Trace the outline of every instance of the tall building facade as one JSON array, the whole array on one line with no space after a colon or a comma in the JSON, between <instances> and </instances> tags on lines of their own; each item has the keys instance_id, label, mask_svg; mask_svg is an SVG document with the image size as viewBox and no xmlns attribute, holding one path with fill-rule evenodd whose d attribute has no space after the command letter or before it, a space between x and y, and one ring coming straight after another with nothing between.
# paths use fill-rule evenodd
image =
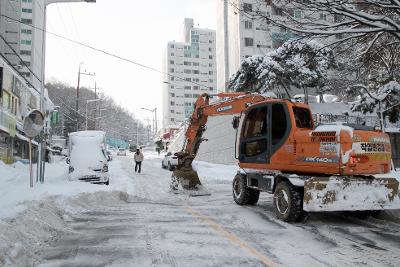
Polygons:
<instances>
[{"instance_id":1,"label":"tall building facade","mask_svg":"<svg viewBox=\"0 0 400 267\"><path fill-rule=\"evenodd\" d=\"M216 34L214 30L195 28L193 19L185 18L183 28L183 42L169 42L166 51L164 59L164 69L167 74L164 80L163 97L163 123L165 128L171 125L179 125L191 116L194 107L194 103L199 95L206 93L212 94L217 92L216 53Z\"/></svg>"},{"instance_id":2,"label":"tall building facade","mask_svg":"<svg viewBox=\"0 0 400 267\"><path fill-rule=\"evenodd\" d=\"M20 74L27 78L30 83L36 88L39 89L41 85L40 81L42 73L42 53L43 33L44 21L45 0L1 0L0 8L1 14L5 15L0 17L0 34L5 38L7 42L20 57L19 59L9 46L0 38L0 52L12 66L16 68ZM29 69L35 74L34 76Z\"/></svg>"},{"instance_id":3,"label":"tall building facade","mask_svg":"<svg viewBox=\"0 0 400 267\"><path fill-rule=\"evenodd\" d=\"M218 87L220 90L226 87L230 77L239 69L241 61L249 56L256 55L263 55L279 47L286 41L295 37L293 33L288 32L285 28L274 26L256 16L250 15L256 13L268 17L280 17L286 14L279 6L275 6L272 1L250 0L218 0L217 39L217 45ZM293 17L300 20L304 15L302 10L293 7L290 11ZM317 20L327 20L327 15L322 13L315 15Z\"/></svg>"}]
</instances>

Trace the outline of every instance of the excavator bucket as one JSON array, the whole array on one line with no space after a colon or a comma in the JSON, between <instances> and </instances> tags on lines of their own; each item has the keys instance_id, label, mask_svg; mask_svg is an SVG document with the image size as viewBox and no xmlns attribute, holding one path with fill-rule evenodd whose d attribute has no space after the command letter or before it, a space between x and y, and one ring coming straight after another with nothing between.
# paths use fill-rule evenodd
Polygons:
<instances>
[{"instance_id":1,"label":"excavator bucket","mask_svg":"<svg viewBox=\"0 0 400 267\"><path fill-rule=\"evenodd\" d=\"M327 211L352 211L373 210L400 209L399 182L396 178L380 178L374 177L368 178L346 177L338 177L332 176L330 177L313 177L305 181L304 186L304 194L303 209L310 212Z\"/></svg>"},{"instance_id":2,"label":"excavator bucket","mask_svg":"<svg viewBox=\"0 0 400 267\"><path fill-rule=\"evenodd\" d=\"M189 166L179 166L173 171L171 184L171 188L173 189L177 189L179 184L181 184L183 188L189 190L193 190L197 189L198 185L201 185L197 172L193 169L191 165Z\"/></svg>"}]
</instances>

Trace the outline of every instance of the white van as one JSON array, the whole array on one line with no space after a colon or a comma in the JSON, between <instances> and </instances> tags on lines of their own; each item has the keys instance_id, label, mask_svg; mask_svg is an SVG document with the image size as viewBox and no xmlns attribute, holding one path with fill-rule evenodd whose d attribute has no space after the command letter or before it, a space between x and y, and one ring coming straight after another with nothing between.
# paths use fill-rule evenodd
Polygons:
<instances>
[{"instance_id":1,"label":"white van","mask_svg":"<svg viewBox=\"0 0 400 267\"><path fill-rule=\"evenodd\" d=\"M105 138L105 132L101 131L82 131L78 132L69 133L69 156L66 161L69 165L69 177L73 180L79 180L94 183L103 183L107 185L109 184L108 162L108 156L106 151Z\"/></svg>"}]
</instances>

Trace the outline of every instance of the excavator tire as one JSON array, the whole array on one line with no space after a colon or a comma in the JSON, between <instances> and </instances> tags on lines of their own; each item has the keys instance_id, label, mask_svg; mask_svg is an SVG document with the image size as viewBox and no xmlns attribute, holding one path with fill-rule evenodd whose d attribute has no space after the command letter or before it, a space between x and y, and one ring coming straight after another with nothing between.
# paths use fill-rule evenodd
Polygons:
<instances>
[{"instance_id":1,"label":"excavator tire","mask_svg":"<svg viewBox=\"0 0 400 267\"><path fill-rule=\"evenodd\" d=\"M238 205L254 205L258 202L260 191L250 188L247 187L247 182L245 176L241 175L242 174L237 174L234 178L233 183L233 187L232 192L234 200Z\"/></svg>"},{"instance_id":2,"label":"excavator tire","mask_svg":"<svg viewBox=\"0 0 400 267\"><path fill-rule=\"evenodd\" d=\"M287 181L281 181L276 187L273 200L273 204L275 211L277 217L282 220L288 222L294 222L299 221L304 213L302 206L303 200L303 195L301 191Z\"/></svg>"}]
</instances>

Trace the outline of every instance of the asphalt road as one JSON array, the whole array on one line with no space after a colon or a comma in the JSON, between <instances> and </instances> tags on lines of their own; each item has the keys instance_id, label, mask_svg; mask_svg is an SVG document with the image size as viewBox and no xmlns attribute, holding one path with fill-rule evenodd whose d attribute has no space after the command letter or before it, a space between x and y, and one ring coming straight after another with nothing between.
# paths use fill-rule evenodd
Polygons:
<instances>
[{"instance_id":1,"label":"asphalt road","mask_svg":"<svg viewBox=\"0 0 400 267\"><path fill-rule=\"evenodd\" d=\"M39 266L400 266L400 220L387 214L377 219L362 220L352 217L347 217L340 213L327 213L311 215L305 223L290 224L277 220L272 209L272 198L267 194L263 194L257 206L245 207L236 205L232 199L230 182L218 179L203 185L212 194L208 196L191 197L183 191L176 195L169 191L169 171L161 169L161 159L155 156L147 158L143 165L143 174L134 174L132 157L116 157L131 176L134 190L129 198L117 204L97 207L89 211L74 214L67 222L65 230L58 240L39 254L45 259Z\"/></svg>"}]
</instances>

